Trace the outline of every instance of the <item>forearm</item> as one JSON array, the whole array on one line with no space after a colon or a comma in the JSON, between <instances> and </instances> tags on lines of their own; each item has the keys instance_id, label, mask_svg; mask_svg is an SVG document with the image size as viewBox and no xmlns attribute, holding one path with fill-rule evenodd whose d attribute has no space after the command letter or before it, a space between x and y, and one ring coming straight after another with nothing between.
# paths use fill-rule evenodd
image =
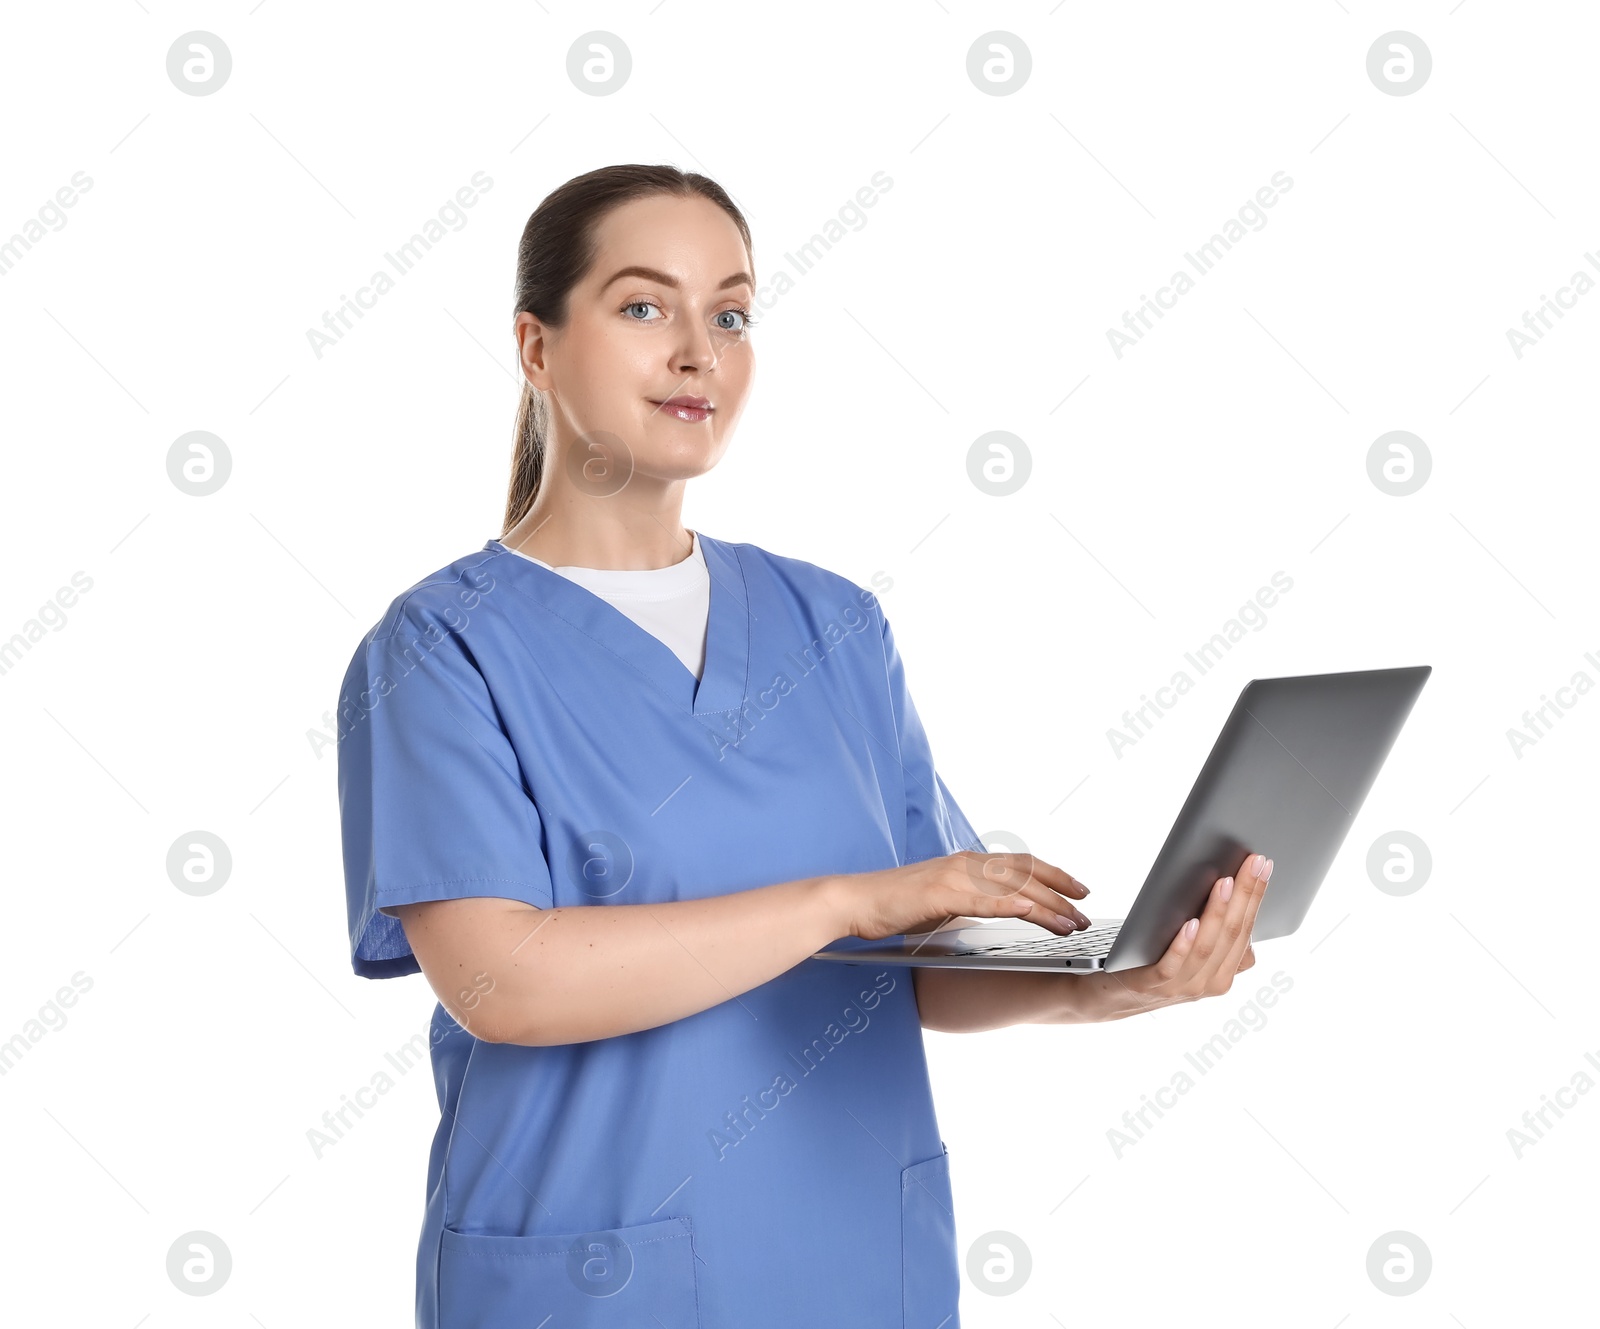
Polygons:
<instances>
[{"instance_id":1,"label":"forearm","mask_svg":"<svg viewBox=\"0 0 1600 1329\"><path fill-rule=\"evenodd\" d=\"M965 1033L986 1031L1018 1024L1079 1024L1120 1019L1152 1008L1152 1004L1138 1000L1110 975L963 969L925 966L914 969L914 984L922 1027L939 1032Z\"/></svg>"},{"instance_id":2,"label":"forearm","mask_svg":"<svg viewBox=\"0 0 1600 1329\"><path fill-rule=\"evenodd\" d=\"M496 925L482 955L489 988L474 1023L492 1030L494 1041L541 1045L583 1042L659 1026L725 1002L780 975L840 936L834 879L819 876L701 899L648 905L588 906L507 912Z\"/></svg>"}]
</instances>

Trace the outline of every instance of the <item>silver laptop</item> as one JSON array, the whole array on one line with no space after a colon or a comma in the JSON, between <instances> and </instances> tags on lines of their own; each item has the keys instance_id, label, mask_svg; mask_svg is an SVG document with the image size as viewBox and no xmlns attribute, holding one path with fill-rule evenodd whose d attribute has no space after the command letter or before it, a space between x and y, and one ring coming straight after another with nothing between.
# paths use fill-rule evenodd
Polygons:
<instances>
[{"instance_id":1,"label":"silver laptop","mask_svg":"<svg viewBox=\"0 0 1600 1329\"><path fill-rule=\"evenodd\" d=\"M875 941L841 938L812 958L849 963L1093 972L1144 966L1159 961L1186 920L1200 915L1217 878L1235 873L1249 852L1260 851L1274 860L1273 874L1253 926L1252 942L1288 935L1298 929L1432 669L1423 666L1251 680L1242 690L1126 917L1091 920L1091 927L1065 936L1024 920L957 918L937 930Z\"/></svg>"}]
</instances>

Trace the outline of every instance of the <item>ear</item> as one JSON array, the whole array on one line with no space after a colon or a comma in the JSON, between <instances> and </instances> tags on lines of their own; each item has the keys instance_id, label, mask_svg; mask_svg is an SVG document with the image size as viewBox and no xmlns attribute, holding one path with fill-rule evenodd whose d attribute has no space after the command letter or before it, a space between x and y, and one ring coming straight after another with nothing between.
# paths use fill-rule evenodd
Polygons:
<instances>
[{"instance_id":1,"label":"ear","mask_svg":"<svg viewBox=\"0 0 1600 1329\"><path fill-rule=\"evenodd\" d=\"M545 361L547 328L529 310L517 313L513 330L518 347L519 363L524 379L535 387L547 391L550 386L548 372Z\"/></svg>"}]
</instances>

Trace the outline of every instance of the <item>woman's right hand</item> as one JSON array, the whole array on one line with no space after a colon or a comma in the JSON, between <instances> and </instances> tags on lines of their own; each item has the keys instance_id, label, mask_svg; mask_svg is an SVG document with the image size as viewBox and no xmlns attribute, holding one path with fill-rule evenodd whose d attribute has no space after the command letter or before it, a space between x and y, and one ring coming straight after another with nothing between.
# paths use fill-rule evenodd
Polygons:
<instances>
[{"instance_id":1,"label":"woman's right hand","mask_svg":"<svg viewBox=\"0 0 1600 1329\"><path fill-rule=\"evenodd\" d=\"M841 934L876 941L895 935L935 930L957 916L1023 918L1062 935L1088 927L1091 922L1071 901L1088 895L1089 889L1062 869L1031 854L960 852L903 866L840 876Z\"/></svg>"}]
</instances>

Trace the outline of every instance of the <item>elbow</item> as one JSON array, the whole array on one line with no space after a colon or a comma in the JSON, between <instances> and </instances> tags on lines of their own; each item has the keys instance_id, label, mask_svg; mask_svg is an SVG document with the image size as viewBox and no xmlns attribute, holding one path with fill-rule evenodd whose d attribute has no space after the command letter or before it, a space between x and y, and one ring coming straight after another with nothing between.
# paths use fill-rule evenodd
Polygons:
<instances>
[{"instance_id":1,"label":"elbow","mask_svg":"<svg viewBox=\"0 0 1600 1329\"><path fill-rule=\"evenodd\" d=\"M447 1002L442 1002L447 1013L462 1030L478 1041L489 1043L501 1043L515 1041L505 1021L492 1020L481 1006L476 1010L460 1007Z\"/></svg>"},{"instance_id":2,"label":"elbow","mask_svg":"<svg viewBox=\"0 0 1600 1329\"><path fill-rule=\"evenodd\" d=\"M938 1016L938 1002L932 974L925 967L913 967L912 972L912 987L920 1025L926 1031L942 1031Z\"/></svg>"},{"instance_id":3,"label":"elbow","mask_svg":"<svg viewBox=\"0 0 1600 1329\"><path fill-rule=\"evenodd\" d=\"M538 1007L537 1001L529 1000L529 994L514 992L513 985L501 979L485 966L477 970L470 983L458 984L447 995L436 982L433 986L446 1012L462 1030L478 1041L489 1043L513 1043L535 1046L544 1044L543 1031L525 1013Z\"/></svg>"},{"instance_id":4,"label":"elbow","mask_svg":"<svg viewBox=\"0 0 1600 1329\"><path fill-rule=\"evenodd\" d=\"M466 999L455 1005L445 1002L446 1010L464 1031L480 1042L534 1047L550 1046L570 1041L560 1030L552 1027L549 1018L530 1016L529 1011L544 1011L547 1003L540 995L519 987L515 992L510 984L493 984L472 999Z\"/></svg>"},{"instance_id":5,"label":"elbow","mask_svg":"<svg viewBox=\"0 0 1600 1329\"><path fill-rule=\"evenodd\" d=\"M466 1033L481 1042L535 1047L552 1045L565 1041L546 1019L530 1017L529 1012L543 1010L543 1003L536 995L520 990L514 993L510 984L495 984L491 979L483 991L454 1003L444 1002L447 1012Z\"/></svg>"},{"instance_id":6,"label":"elbow","mask_svg":"<svg viewBox=\"0 0 1600 1329\"><path fill-rule=\"evenodd\" d=\"M482 1042L529 1047L551 1046L566 1040L550 1036L545 1029L527 1022L520 1022L515 1025L492 1025L467 1031Z\"/></svg>"}]
</instances>

